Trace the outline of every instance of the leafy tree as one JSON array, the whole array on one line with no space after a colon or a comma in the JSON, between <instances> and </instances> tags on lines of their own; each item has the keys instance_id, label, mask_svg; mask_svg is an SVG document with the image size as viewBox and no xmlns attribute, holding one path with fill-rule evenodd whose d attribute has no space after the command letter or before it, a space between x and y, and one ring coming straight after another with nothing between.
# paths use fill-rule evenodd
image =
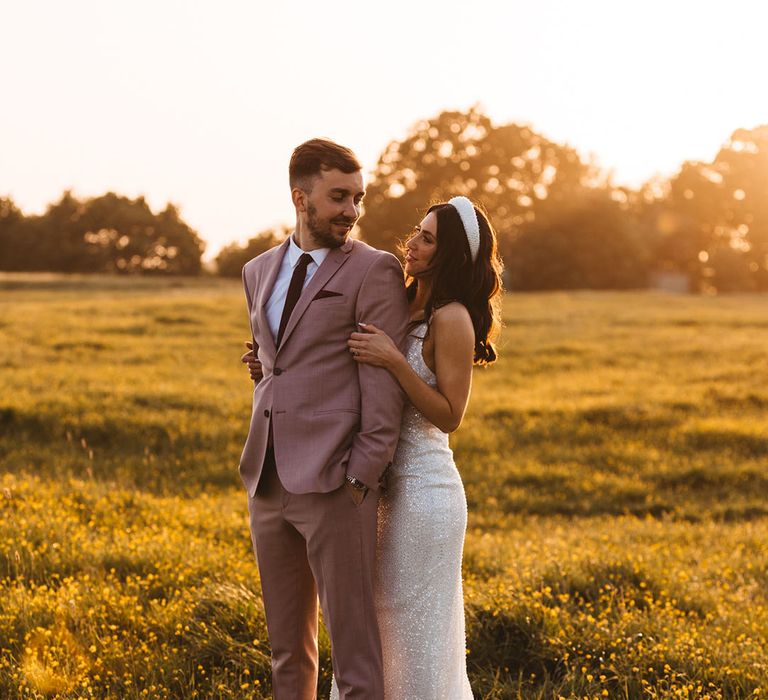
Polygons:
<instances>
[{"instance_id":1,"label":"leafy tree","mask_svg":"<svg viewBox=\"0 0 768 700\"><path fill-rule=\"evenodd\" d=\"M687 162L670 182L667 196L657 208L657 222L669 229L666 244L658 252L662 261L676 256L668 254L670 250L678 252L677 264L689 268L701 267L701 275L722 291L768 290L768 124L751 130L741 129L735 131L711 163Z\"/></svg>"},{"instance_id":2,"label":"leafy tree","mask_svg":"<svg viewBox=\"0 0 768 700\"><path fill-rule=\"evenodd\" d=\"M9 270L17 269L13 266L19 256L18 252L23 243L24 229L24 217L21 211L10 197L0 197L0 269Z\"/></svg>"},{"instance_id":3,"label":"leafy tree","mask_svg":"<svg viewBox=\"0 0 768 700\"><path fill-rule=\"evenodd\" d=\"M92 270L151 273L160 272L193 275L201 271L201 256L205 246L195 232L181 220L177 208L170 204L157 215L152 212L142 196L133 200L110 193L88 201L78 221L78 228L86 245L86 249L79 259L81 264Z\"/></svg>"},{"instance_id":4,"label":"leafy tree","mask_svg":"<svg viewBox=\"0 0 768 700\"><path fill-rule=\"evenodd\" d=\"M16 224L12 239L4 236L7 245L12 240L12 248L0 261L4 270L43 270L69 272L95 272L199 274L204 244L197 234L180 217L177 209L169 204L164 211L154 215L142 196L134 200L110 192L102 196L80 201L68 191L41 216L29 217Z\"/></svg>"},{"instance_id":5,"label":"leafy tree","mask_svg":"<svg viewBox=\"0 0 768 700\"><path fill-rule=\"evenodd\" d=\"M654 179L642 185L639 191L623 190L627 197L630 214L645 232L650 270L656 272L667 272L682 273L688 280L690 290L697 290L703 288L706 272L700 253L707 248L708 236L688 213L673 210L669 205L670 182Z\"/></svg>"},{"instance_id":6,"label":"leafy tree","mask_svg":"<svg viewBox=\"0 0 768 700\"><path fill-rule=\"evenodd\" d=\"M76 247L82 244L77 233L73 231L73 223L79 215L81 204L71 196L71 192L65 192L59 202L49 207L46 215L25 217L17 209L10 215L11 225L7 227L0 227L0 247L4 251L0 258L0 269L11 271L68 271L68 265L72 259L76 257ZM57 230L57 236L50 234L53 229Z\"/></svg>"},{"instance_id":7,"label":"leafy tree","mask_svg":"<svg viewBox=\"0 0 768 700\"><path fill-rule=\"evenodd\" d=\"M282 242L290 233L292 229L288 227L266 230L249 239L245 245L234 243L222 248L216 258L217 269L219 274L226 277L240 277L243 265L248 261Z\"/></svg>"},{"instance_id":8,"label":"leafy tree","mask_svg":"<svg viewBox=\"0 0 768 700\"><path fill-rule=\"evenodd\" d=\"M157 263L164 263L163 270L186 275L197 275L202 271L201 258L205 248L205 244L199 237L197 233L182 220L176 206L169 203L163 211L156 217L158 224L157 238L151 251L153 260Z\"/></svg>"},{"instance_id":9,"label":"leafy tree","mask_svg":"<svg viewBox=\"0 0 768 700\"><path fill-rule=\"evenodd\" d=\"M403 142L392 141L380 158L366 195L366 213L360 224L363 238L377 247L394 250L431 203L462 193L484 207L498 233L500 251L507 265L507 287L514 289L543 289L585 287L602 288L638 287L647 283L649 227L633 213L628 192L612 189L607 178L593 165L583 162L573 148L550 141L529 127L512 124L496 126L475 108L467 112L444 112L433 119L417 123Z\"/></svg>"},{"instance_id":10,"label":"leafy tree","mask_svg":"<svg viewBox=\"0 0 768 700\"><path fill-rule=\"evenodd\" d=\"M546 200L564 202L580 196L598 178L595 169L583 163L573 149L551 142L528 127L512 124L497 126L475 108L467 112L443 112L434 119L418 122L404 141L390 143L380 158L367 190L365 215L360 222L361 236L372 245L392 251L396 249L398 240L405 237L422 216L430 203L463 194L484 206L502 239L512 239L524 223L534 219L539 205Z\"/></svg>"},{"instance_id":11,"label":"leafy tree","mask_svg":"<svg viewBox=\"0 0 768 700\"><path fill-rule=\"evenodd\" d=\"M622 206L605 191L595 190L578 200L571 200L564 205L554 202L541 209L536 219L524 225L521 232L509 246L506 261L509 288L524 290L588 288L593 289L615 289L644 287L647 283L649 257L646 242L647 232L627 212Z\"/></svg>"}]
</instances>

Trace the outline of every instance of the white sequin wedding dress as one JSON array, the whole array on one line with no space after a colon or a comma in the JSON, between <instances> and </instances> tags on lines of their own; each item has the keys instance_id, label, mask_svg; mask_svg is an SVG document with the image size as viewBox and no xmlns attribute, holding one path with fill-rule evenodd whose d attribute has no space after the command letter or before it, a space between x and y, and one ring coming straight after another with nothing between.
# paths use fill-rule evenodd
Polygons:
<instances>
[{"instance_id":1,"label":"white sequin wedding dress","mask_svg":"<svg viewBox=\"0 0 768 700\"><path fill-rule=\"evenodd\" d=\"M377 616L381 633L386 700L469 700L473 698L466 670L466 648L461 566L467 515L466 499L462 482L454 462L447 435L427 420L411 405L406 402L397 452L387 475L387 489L379 503L376 585ZM422 323L409 334L406 357L413 370L432 387L436 387L436 377L423 361L422 348L427 325ZM338 692L334 681L330 699L337 700Z\"/></svg>"}]
</instances>

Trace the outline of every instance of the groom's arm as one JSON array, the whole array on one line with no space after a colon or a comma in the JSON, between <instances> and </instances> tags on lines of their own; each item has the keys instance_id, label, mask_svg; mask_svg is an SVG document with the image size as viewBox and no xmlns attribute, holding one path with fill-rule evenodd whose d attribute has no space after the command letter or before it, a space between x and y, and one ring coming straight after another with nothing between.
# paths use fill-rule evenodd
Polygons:
<instances>
[{"instance_id":1,"label":"groom's arm","mask_svg":"<svg viewBox=\"0 0 768 700\"><path fill-rule=\"evenodd\" d=\"M397 381L384 369L365 364L358 364L358 372L361 395L361 422L359 431L354 438L346 475L356 478L370 488L378 488L380 478L392 459L398 440L404 395ZM402 347L408 319L408 311L402 269L396 258L389 254L379 254L367 272L359 291L356 306L356 318L358 322L374 324L390 336L398 347Z\"/></svg>"}]
</instances>

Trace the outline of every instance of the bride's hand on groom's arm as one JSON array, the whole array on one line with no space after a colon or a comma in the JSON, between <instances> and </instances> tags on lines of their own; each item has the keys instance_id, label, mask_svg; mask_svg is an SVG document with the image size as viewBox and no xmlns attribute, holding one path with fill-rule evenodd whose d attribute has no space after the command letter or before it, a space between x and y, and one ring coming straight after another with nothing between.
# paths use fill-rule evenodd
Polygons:
<instances>
[{"instance_id":1,"label":"bride's hand on groom's arm","mask_svg":"<svg viewBox=\"0 0 768 700\"><path fill-rule=\"evenodd\" d=\"M359 324L366 332L352 332L347 344L354 360L358 362L392 370L396 367L398 363L404 361L404 357L390 337L383 331L371 324L364 324Z\"/></svg>"},{"instance_id":2,"label":"bride's hand on groom's arm","mask_svg":"<svg viewBox=\"0 0 768 700\"><path fill-rule=\"evenodd\" d=\"M257 382L261 380L263 375L261 364L254 354L253 349L253 345L251 341L246 341L245 344L248 349L248 351L241 356L241 362L248 366L250 377L252 381Z\"/></svg>"}]
</instances>

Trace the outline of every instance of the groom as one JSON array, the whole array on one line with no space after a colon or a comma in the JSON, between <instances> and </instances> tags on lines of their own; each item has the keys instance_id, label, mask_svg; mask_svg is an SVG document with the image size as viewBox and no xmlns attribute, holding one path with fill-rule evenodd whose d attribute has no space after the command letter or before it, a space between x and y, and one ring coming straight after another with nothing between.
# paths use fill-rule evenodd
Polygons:
<instances>
[{"instance_id":1,"label":"groom","mask_svg":"<svg viewBox=\"0 0 768 700\"><path fill-rule=\"evenodd\" d=\"M318 596L331 641L333 666L341 699L383 699L381 648L373 598L378 490L383 474L391 462L398 437L403 400L399 386L385 370L353 361L345 343L359 323L374 323L401 345L408 317L402 270L395 257L348 237L360 214L364 188L360 164L351 150L326 140L314 139L296 147L289 165L290 188L296 212L296 229L287 241L249 261L242 270L254 348L242 361L260 365L261 379L256 374L250 429L240 462L240 474L248 493L251 535L258 563L272 654L273 695L276 700L308 700L316 697Z\"/></svg>"}]
</instances>

